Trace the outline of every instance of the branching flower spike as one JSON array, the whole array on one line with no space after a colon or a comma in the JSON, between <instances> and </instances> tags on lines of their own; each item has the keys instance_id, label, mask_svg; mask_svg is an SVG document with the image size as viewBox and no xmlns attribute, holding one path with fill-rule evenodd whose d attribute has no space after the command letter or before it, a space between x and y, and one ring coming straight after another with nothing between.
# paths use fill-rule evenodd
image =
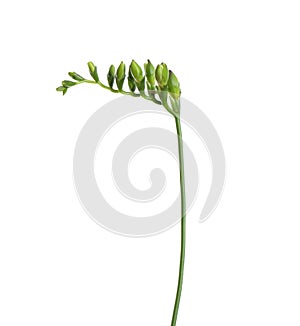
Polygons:
<instances>
[{"instance_id":1,"label":"branching flower spike","mask_svg":"<svg viewBox=\"0 0 300 326\"><path fill-rule=\"evenodd\" d=\"M114 65L110 65L107 75L108 86L100 81L97 68L93 62L88 62L89 73L92 79L85 78L74 72L69 72L69 76L74 80L63 80L61 85L55 89L65 95L69 89L77 85L85 83L91 84L95 84L114 93L137 97L141 97L164 107L175 119L177 135L178 145L180 176L181 212L181 244L180 261L178 282L176 296L172 318L171 326L176 325L182 289L185 257L186 235L186 207L185 190L184 167L183 146L180 116L180 101L181 91L179 82L175 74L169 69L165 63L161 63L155 68L149 59L144 65L144 70L133 59L126 74L126 66L122 61L116 70ZM123 90L126 83L128 86L128 90ZM127 83L124 82L127 78Z\"/></svg>"}]
</instances>

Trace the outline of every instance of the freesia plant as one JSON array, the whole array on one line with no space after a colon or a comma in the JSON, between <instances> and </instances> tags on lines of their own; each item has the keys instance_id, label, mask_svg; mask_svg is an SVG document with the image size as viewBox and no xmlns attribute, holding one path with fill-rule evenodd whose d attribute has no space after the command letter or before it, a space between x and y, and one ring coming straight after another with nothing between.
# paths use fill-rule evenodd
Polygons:
<instances>
[{"instance_id":1,"label":"freesia plant","mask_svg":"<svg viewBox=\"0 0 300 326\"><path fill-rule=\"evenodd\" d=\"M77 85L85 83L98 85L112 92L136 97L140 97L153 102L158 105L161 105L174 117L176 126L178 145L180 180L181 212L181 246L179 272L176 296L172 318L171 326L176 325L182 289L185 257L186 235L186 207L185 190L184 167L183 145L180 116L180 99L181 91L179 81L173 72L169 69L165 63L161 63L155 68L149 59L144 65L144 71L133 59L127 73L125 64L122 61L116 70L114 65L111 65L107 74L107 80L108 86L100 81L96 66L92 62L88 62L89 73L92 79L85 78L74 72L68 72L72 80L63 80L62 85L55 89L65 95L69 89ZM124 83L127 78L128 90L124 90Z\"/></svg>"}]
</instances>

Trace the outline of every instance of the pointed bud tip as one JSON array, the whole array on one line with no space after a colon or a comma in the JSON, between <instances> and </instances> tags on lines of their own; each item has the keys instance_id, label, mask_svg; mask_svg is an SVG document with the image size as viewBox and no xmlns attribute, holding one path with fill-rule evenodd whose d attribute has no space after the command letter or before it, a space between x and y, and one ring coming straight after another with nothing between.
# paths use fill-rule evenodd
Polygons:
<instances>
[{"instance_id":1,"label":"pointed bud tip","mask_svg":"<svg viewBox=\"0 0 300 326\"><path fill-rule=\"evenodd\" d=\"M98 74L97 72L97 68L94 64L93 62L89 61L88 64L89 69L90 73L90 74L97 83L99 80Z\"/></svg>"},{"instance_id":2,"label":"pointed bud tip","mask_svg":"<svg viewBox=\"0 0 300 326\"><path fill-rule=\"evenodd\" d=\"M137 82L141 82L143 78L143 72L140 66L133 60L132 61L130 66L130 70L134 78Z\"/></svg>"}]
</instances>

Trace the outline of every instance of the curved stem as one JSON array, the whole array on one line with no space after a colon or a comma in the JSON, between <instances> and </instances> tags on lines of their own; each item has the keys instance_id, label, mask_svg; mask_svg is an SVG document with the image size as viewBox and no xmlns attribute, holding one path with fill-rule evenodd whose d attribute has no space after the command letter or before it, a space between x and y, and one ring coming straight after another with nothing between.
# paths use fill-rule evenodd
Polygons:
<instances>
[{"instance_id":1,"label":"curved stem","mask_svg":"<svg viewBox=\"0 0 300 326\"><path fill-rule=\"evenodd\" d=\"M143 93L139 94L131 92L126 92L128 91L114 89L107 86L100 81L96 82L97 81L89 80L86 79L82 81L77 81L76 84L88 83L93 84L97 84L101 87L114 93L119 93L125 95L129 95L134 97L138 97L142 96L144 99L149 100L157 104L161 105L162 103L154 98L154 97L147 96L147 95Z\"/></svg>"},{"instance_id":2,"label":"curved stem","mask_svg":"<svg viewBox=\"0 0 300 326\"><path fill-rule=\"evenodd\" d=\"M186 235L186 206L185 189L184 166L183 146L181 126L180 117L175 117L176 126L178 142L178 148L180 171L180 181L181 203L181 246L180 261L178 281L177 291L173 313L171 326L175 326L177 321L177 317L180 303L183 281L184 269L185 257Z\"/></svg>"}]
</instances>

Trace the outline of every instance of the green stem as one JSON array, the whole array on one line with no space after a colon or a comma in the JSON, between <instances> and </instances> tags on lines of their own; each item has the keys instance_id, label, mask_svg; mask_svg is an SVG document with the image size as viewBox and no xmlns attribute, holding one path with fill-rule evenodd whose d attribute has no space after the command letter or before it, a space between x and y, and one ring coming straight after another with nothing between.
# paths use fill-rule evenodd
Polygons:
<instances>
[{"instance_id":1,"label":"green stem","mask_svg":"<svg viewBox=\"0 0 300 326\"><path fill-rule=\"evenodd\" d=\"M147 100L149 100L157 104L161 105L162 103L154 98L155 97L151 97L144 94L146 93L137 94L137 93L122 91L124 90L119 90L111 88L108 86L107 86L100 81L96 82L97 81L89 80L86 79L82 81L77 81L76 85L77 84L88 83L93 84L97 84L101 87L114 93L119 93L125 95L129 95L135 97L139 97L141 96Z\"/></svg>"},{"instance_id":2,"label":"green stem","mask_svg":"<svg viewBox=\"0 0 300 326\"><path fill-rule=\"evenodd\" d=\"M171 326L176 326L177 318L180 303L183 281L184 269L185 257L186 235L186 206L185 189L184 166L183 146L181 126L180 117L175 117L176 126L178 142L179 165L180 167L180 181L181 203L181 244L180 263L179 270L178 283L175 303L173 313Z\"/></svg>"}]
</instances>

